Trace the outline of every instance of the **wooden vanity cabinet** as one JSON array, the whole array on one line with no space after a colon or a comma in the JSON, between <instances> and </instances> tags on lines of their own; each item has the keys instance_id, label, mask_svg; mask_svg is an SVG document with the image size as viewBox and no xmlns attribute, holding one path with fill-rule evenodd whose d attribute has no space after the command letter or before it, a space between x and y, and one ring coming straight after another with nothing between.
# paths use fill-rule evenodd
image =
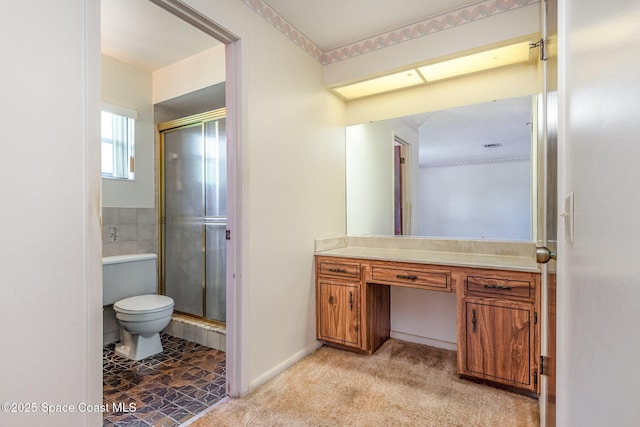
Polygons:
<instances>
[{"instance_id":1,"label":"wooden vanity cabinet","mask_svg":"<svg viewBox=\"0 0 640 427\"><path fill-rule=\"evenodd\" d=\"M470 269L466 269L461 273L463 286L458 292L458 369L461 376L481 379L536 393L538 389L539 328L538 321L538 309L539 275L533 273Z\"/></svg>"},{"instance_id":2,"label":"wooden vanity cabinet","mask_svg":"<svg viewBox=\"0 0 640 427\"><path fill-rule=\"evenodd\" d=\"M370 269L369 262L339 258L319 257L316 260L316 294L317 338L329 344L343 348L372 354L389 338L390 328L390 291L388 286L368 285L365 280Z\"/></svg>"},{"instance_id":3,"label":"wooden vanity cabinet","mask_svg":"<svg viewBox=\"0 0 640 427\"><path fill-rule=\"evenodd\" d=\"M443 292L457 292L457 306L458 372L460 376L507 386L521 391L538 393L539 330L538 318L540 293L539 274L523 272L388 261L321 256L316 256L316 284L317 338L328 344L349 350L370 354L376 351L390 336L390 286L397 286Z\"/></svg>"}]
</instances>

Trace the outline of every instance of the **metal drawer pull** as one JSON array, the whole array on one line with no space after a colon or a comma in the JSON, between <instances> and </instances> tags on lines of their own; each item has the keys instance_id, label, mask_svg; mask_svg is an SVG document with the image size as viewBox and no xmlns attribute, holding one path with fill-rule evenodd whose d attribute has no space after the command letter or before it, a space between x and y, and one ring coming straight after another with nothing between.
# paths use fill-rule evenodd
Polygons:
<instances>
[{"instance_id":1,"label":"metal drawer pull","mask_svg":"<svg viewBox=\"0 0 640 427\"><path fill-rule=\"evenodd\" d=\"M348 272L344 269L336 268L329 268L328 270L329 272L340 273L346 273Z\"/></svg>"},{"instance_id":2,"label":"metal drawer pull","mask_svg":"<svg viewBox=\"0 0 640 427\"><path fill-rule=\"evenodd\" d=\"M476 315L476 311L474 308L472 311L472 320L471 318L472 326L472 332L476 333L476 321L477 323Z\"/></svg>"},{"instance_id":3,"label":"metal drawer pull","mask_svg":"<svg viewBox=\"0 0 640 427\"><path fill-rule=\"evenodd\" d=\"M414 275L397 275L396 277L399 279L411 280L414 281L418 279L418 277Z\"/></svg>"},{"instance_id":4,"label":"metal drawer pull","mask_svg":"<svg viewBox=\"0 0 640 427\"><path fill-rule=\"evenodd\" d=\"M508 286L499 285L491 284L492 285L485 284L484 287L485 289L489 289L508 290L512 290L512 287Z\"/></svg>"}]
</instances>

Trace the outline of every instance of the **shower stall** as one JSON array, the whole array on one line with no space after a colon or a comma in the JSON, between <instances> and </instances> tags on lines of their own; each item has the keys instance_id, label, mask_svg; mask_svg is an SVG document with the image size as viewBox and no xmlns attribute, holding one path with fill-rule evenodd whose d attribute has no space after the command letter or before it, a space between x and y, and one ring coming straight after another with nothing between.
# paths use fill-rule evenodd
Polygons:
<instances>
[{"instance_id":1,"label":"shower stall","mask_svg":"<svg viewBox=\"0 0 640 427\"><path fill-rule=\"evenodd\" d=\"M225 109L221 109L159 124L160 180L160 230L161 254L160 283L161 291L175 300L174 311L221 324L226 323L226 267L227 183L226 128Z\"/></svg>"}]
</instances>

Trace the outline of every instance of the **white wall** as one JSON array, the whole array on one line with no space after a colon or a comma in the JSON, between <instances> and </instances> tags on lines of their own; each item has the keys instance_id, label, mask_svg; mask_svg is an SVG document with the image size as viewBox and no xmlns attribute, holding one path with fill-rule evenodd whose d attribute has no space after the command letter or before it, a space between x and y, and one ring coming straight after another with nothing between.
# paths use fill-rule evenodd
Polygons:
<instances>
[{"instance_id":1,"label":"white wall","mask_svg":"<svg viewBox=\"0 0 640 427\"><path fill-rule=\"evenodd\" d=\"M242 369L246 386L252 389L315 348L315 291L313 279L313 261L314 239L323 236L345 235L344 104L322 86L321 65L242 2L230 2L226 0L189 0L188 4L240 37L242 70L240 87L242 131L241 159L242 165L241 187L242 201L242 269L236 273L242 280L242 292L247 301L241 308L246 321L243 325Z\"/></svg>"},{"instance_id":2,"label":"white wall","mask_svg":"<svg viewBox=\"0 0 640 427\"><path fill-rule=\"evenodd\" d=\"M418 289L395 287L391 287L391 336L406 341L420 343L451 350L457 350L457 318L456 297L454 293L447 293Z\"/></svg>"},{"instance_id":3,"label":"white wall","mask_svg":"<svg viewBox=\"0 0 640 427\"><path fill-rule=\"evenodd\" d=\"M417 218L417 234L423 236L508 240L532 240L531 231L531 161L509 161L420 168L419 189L419 206Z\"/></svg>"},{"instance_id":4,"label":"white wall","mask_svg":"<svg viewBox=\"0 0 640 427\"><path fill-rule=\"evenodd\" d=\"M101 85L102 101L136 110L139 116L135 122L135 180L124 180L102 179L103 207L124 207L153 208L155 204L154 181L155 151L154 147L155 131L153 119L152 96L152 77L151 73L122 62L106 55L102 55L102 66Z\"/></svg>"},{"instance_id":5,"label":"white wall","mask_svg":"<svg viewBox=\"0 0 640 427\"><path fill-rule=\"evenodd\" d=\"M197 54L157 70L153 72L153 105L185 94L217 84L225 81L225 44L220 44Z\"/></svg>"},{"instance_id":6,"label":"white wall","mask_svg":"<svg viewBox=\"0 0 640 427\"><path fill-rule=\"evenodd\" d=\"M37 413L0 413L0 424L18 426L58 426L101 425L102 413L78 412L78 403L102 404L102 319L100 212L100 78L99 1L60 0L55 2L16 2L4 8L0 18L0 37L3 41L3 57L6 65L0 71L3 83L0 122L3 132L3 141L0 145L0 193L2 197L1 219L4 226L0 246L2 297L0 301L0 331L2 335L2 362L0 366L0 394L2 402L36 403ZM46 414L42 411L42 403L72 405L77 412Z\"/></svg>"},{"instance_id":7,"label":"white wall","mask_svg":"<svg viewBox=\"0 0 640 427\"><path fill-rule=\"evenodd\" d=\"M638 277L640 199L638 195L640 147L638 136L640 132L640 25L640 3L636 0L617 0L611 3L592 0L565 0L559 2L559 174L559 206L563 206L564 194L575 192L575 244L564 241L564 224L559 220L557 307L558 339L557 426L635 426L640 418L640 370L636 369L640 348L640 311L637 303L640 299L640 281Z\"/></svg>"}]
</instances>

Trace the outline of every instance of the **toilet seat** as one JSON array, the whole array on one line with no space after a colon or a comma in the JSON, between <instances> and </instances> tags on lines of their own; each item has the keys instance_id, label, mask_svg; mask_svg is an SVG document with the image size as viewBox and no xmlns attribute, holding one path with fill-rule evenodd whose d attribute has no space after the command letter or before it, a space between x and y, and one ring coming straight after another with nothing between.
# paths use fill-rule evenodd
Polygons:
<instances>
[{"instance_id":1,"label":"toilet seat","mask_svg":"<svg viewBox=\"0 0 640 427\"><path fill-rule=\"evenodd\" d=\"M153 313L166 310L169 308L173 307L174 303L173 299L163 295L150 294L148 295L143 295L135 296L123 299L114 303L114 310L119 313L126 314L144 314Z\"/></svg>"}]
</instances>

